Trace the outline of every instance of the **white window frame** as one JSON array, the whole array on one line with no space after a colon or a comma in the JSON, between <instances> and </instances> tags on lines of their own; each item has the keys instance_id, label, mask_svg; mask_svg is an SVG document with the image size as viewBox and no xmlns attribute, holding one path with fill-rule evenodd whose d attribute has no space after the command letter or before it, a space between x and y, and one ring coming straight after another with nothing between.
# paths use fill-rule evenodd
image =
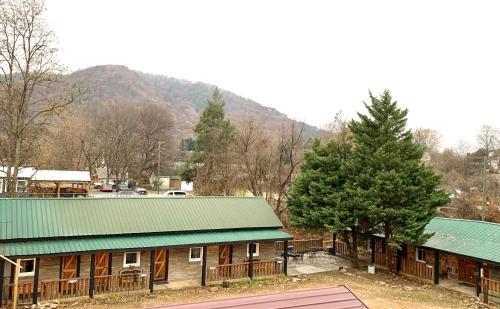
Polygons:
<instances>
[{"instance_id":1,"label":"white window frame","mask_svg":"<svg viewBox=\"0 0 500 309\"><path fill-rule=\"evenodd\" d=\"M254 252L253 257L258 257L259 255L259 243L254 243L255 247L255 254ZM247 251L246 249L247 255L248 258L250 256L249 245L250 245L248 242L247 247Z\"/></svg>"},{"instance_id":2,"label":"white window frame","mask_svg":"<svg viewBox=\"0 0 500 309\"><path fill-rule=\"evenodd\" d=\"M20 259L20 262L29 260L33 260L33 271L29 272L22 272L22 269L20 269L19 273L19 277L25 277L34 276L35 272L36 264L36 260L35 258L32 258L28 259Z\"/></svg>"},{"instance_id":3,"label":"white window frame","mask_svg":"<svg viewBox=\"0 0 500 309\"><path fill-rule=\"evenodd\" d=\"M426 260L426 250L421 248L417 248L415 251L415 260L416 262L420 262L424 263L426 262L425 258ZM423 253L423 259L419 259L419 251L422 251Z\"/></svg>"},{"instance_id":4,"label":"white window frame","mask_svg":"<svg viewBox=\"0 0 500 309\"><path fill-rule=\"evenodd\" d=\"M16 188L15 192L19 192L18 187L19 189L19 182L24 182L25 185L23 186L25 189L26 190L21 192L27 192L28 188L28 180L24 179L17 179L16 184Z\"/></svg>"},{"instance_id":5,"label":"white window frame","mask_svg":"<svg viewBox=\"0 0 500 309\"><path fill-rule=\"evenodd\" d=\"M191 247L189 250L189 262L200 262L202 260L204 252L203 251L203 247ZM200 257L198 258L192 258L192 250L195 249L199 249L200 251Z\"/></svg>"},{"instance_id":6,"label":"white window frame","mask_svg":"<svg viewBox=\"0 0 500 309\"><path fill-rule=\"evenodd\" d=\"M124 252L123 265L124 269L126 267L139 267L140 265L140 251L136 251L138 252ZM132 263L130 264L126 263L126 255L129 254L136 254L136 263Z\"/></svg>"},{"instance_id":7,"label":"white window frame","mask_svg":"<svg viewBox=\"0 0 500 309\"><path fill-rule=\"evenodd\" d=\"M3 184L4 180L2 179L0 179L0 193L3 193Z\"/></svg>"}]
</instances>

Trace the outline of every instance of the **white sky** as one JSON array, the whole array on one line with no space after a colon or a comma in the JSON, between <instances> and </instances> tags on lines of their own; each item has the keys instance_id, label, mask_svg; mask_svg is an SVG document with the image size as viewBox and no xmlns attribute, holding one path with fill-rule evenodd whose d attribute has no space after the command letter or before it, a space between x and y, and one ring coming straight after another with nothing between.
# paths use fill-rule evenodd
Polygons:
<instances>
[{"instance_id":1,"label":"white sky","mask_svg":"<svg viewBox=\"0 0 500 309\"><path fill-rule=\"evenodd\" d=\"M409 126L426 127L442 132L444 146L452 146L462 138L474 145L476 135L482 123L500 127L500 99L498 90L500 79L500 1L371 1L346 0L342 1L227 1L63 0L46 0L47 16L58 38L61 62L72 71L100 64L122 64L136 70L214 84L265 105L273 107L295 119L319 126L331 120L338 109L353 118L356 111L364 111L362 101L368 99L368 88L377 93L388 88L403 107L409 108Z\"/></svg>"}]
</instances>

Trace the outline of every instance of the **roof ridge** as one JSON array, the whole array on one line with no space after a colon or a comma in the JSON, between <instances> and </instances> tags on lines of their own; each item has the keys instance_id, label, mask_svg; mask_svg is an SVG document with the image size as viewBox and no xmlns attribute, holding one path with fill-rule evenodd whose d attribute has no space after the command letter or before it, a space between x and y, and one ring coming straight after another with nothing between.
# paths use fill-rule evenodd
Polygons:
<instances>
[{"instance_id":1,"label":"roof ridge","mask_svg":"<svg viewBox=\"0 0 500 309\"><path fill-rule=\"evenodd\" d=\"M41 200L45 201L48 200L57 200L61 201L76 200L82 201L95 200L99 199L100 200L105 200L128 199L132 199L129 197L125 197L116 196L112 197L95 197L85 198L77 197L59 198L55 197L41 198L19 197L5 198L0 198L0 200L30 200L34 201ZM180 198L171 198L163 196L151 196L147 197L143 197L131 198L141 200L158 199L176 199L174 200L183 199L196 199L225 198L250 199L266 199L262 196L188 196Z\"/></svg>"},{"instance_id":2,"label":"roof ridge","mask_svg":"<svg viewBox=\"0 0 500 309\"><path fill-rule=\"evenodd\" d=\"M438 217L434 217L432 220L438 219L439 220L460 221L469 222L480 223L485 224L496 225L500 226L500 223L491 222L487 221L476 220L468 219L454 218Z\"/></svg>"}]
</instances>

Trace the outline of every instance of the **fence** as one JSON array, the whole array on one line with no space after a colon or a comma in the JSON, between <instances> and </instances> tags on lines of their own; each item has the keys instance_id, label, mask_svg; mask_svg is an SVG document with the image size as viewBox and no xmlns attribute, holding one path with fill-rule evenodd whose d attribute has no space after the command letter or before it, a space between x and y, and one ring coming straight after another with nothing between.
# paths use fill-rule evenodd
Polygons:
<instances>
[{"instance_id":1,"label":"fence","mask_svg":"<svg viewBox=\"0 0 500 309\"><path fill-rule=\"evenodd\" d=\"M304 253L314 251L313 248L324 248L323 240L320 238L316 239L300 240L293 240L288 242L288 245L293 247L292 251L298 253ZM276 250L281 251L285 250L284 249L284 242L276 242Z\"/></svg>"},{"instance_id":2,"label":"fence","mask_svg":"<svg viewBox=\"0 0 500 309\"><path fill-rule=\"evenodd\" d=\"M426 279L431 280L433 279L434 272L434 268L430 265L421 262L417 262L413 260L410 260L402 258L401 261L401 272L407 274L415 276Z\"/></svg>"},{"instance_id":3,"label":"fence","mask_svg":"<svg viewBox=\"0 0 500 309\"><path fill-rule=\"evenodd\" d=\"M492 301L492 302L498 304L500 304L500 281L498 281L491 279L481 277L481 289L483 293L484 301L487 305L490 301L490 297Z\"/></svg>"},{"instance_id":4,"label":"fence","mask_svg":"<svg viewBox=\"0 0 500 309\"><path fill-rule=\"evenodd\" d=\"M210 267L207 271L207 281L221 281L225 280L247 278L248 276L249 262L244 263L221 265ZM283 264L279 261L262 261L258 262L253 262L253 277L261 277L275 275L283 273Z\"/></svg>"},{"instance_id":5,"label":"fence","mask_svg":"<svg viewBox=\"0 0 500 309\"><path fill-rule=\"evenodd\" d=\"M90 277L81 277L81 278L50 280L41 280L38 285L38 301L47 301L57 299L61 299L85 296L89 295L89 291ZM149 274L139 274L137 275L120 275L96 276L94 280L94 291L95 295L113 292L122 292L147 289L149 284ZM34 292L34 283L18 283L18 303L23 305L33 303ZM11 303L14 284L4 284L4 294L3 299L4 304L0 305L6 305Z\"/></svg>"}]
</instances>

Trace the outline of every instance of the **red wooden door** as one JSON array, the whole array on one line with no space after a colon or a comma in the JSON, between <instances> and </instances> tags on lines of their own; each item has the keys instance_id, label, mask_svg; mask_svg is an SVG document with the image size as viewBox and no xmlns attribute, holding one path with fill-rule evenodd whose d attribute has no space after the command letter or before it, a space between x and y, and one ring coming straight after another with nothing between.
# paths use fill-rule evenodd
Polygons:
<instances>
[{"instance_id":1,"label":"red wooden door","mask_svg":"<svg viewBox=\"0 0 500 309\"><path fill-rule=\"evenodd\" d=\"M95 273L94 288L97 290L106 290L109 288L110 278L106 276L110 275L109 271L110 261L110 253L97 253L95 257Z\"/></svg>"},{"instance_id":2,"label":"red wooden door","mask_svg":"<svg viewBox=\"0 0 500 309\"><path fill-rule=\"evenodd\" d=\"M168 250L166 249L162 249L160 250L156 250L155 253L154 264L155 262L154 269L154 281L165 281L169 278L167 278L168 274Z\"/></svg>"},{"instance_id":3,"label":"red wooden door","mask_svg":"<svg viewBox=\"0 0 500 309\"><path fill-rule=\"evenodd\" d=\"M466 272L465 270L466 275L466 279L465 281L469 283L475 284L476 278L475 273L476 269L476 265L475 261L470 260L466 260Z\"/></svg>"},{"instance_id":4,"label":"red wooden door","mask_svg":"<svg viewBox=\"0 0 500 309\"><path fill-rule=\"evenodd\" d=\"M61 260L61 273L60 275L61 279L73 279L78 277L78 256L76 255L73 255L69 256L63 256ZM60 289L62 293L65 293L65 291L71 289L71 284L66 281L62 281L60 285Z\"/></svg>"},{"instance_id":5,"label":"red wooden door","mask_svg":"<svg viewBox=\"0 0 500 309\"><path fill-rule=\"evenodd\" d=\"M230 264L230 245L222 245L224 246L219 246L219 265L223 265Z\"/></svg>"}]
</instances>

